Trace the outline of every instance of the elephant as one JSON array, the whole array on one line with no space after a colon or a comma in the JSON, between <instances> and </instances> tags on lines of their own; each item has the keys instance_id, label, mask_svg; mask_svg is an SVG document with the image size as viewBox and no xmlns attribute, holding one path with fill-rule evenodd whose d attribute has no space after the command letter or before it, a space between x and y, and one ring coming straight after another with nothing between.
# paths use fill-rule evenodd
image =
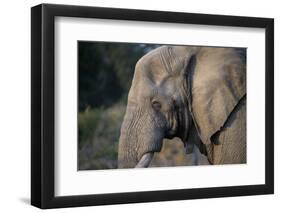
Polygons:
<instances>
[{"instance_id":1,"label":"elephant","mask_svg":"<svg viewBox=\"0 0 281 213\"><path fill-rule=\"evenodd\" d=\"M222 164L239 164L246 163L246 68L245 57L238 48L216 47L201 47L168 45L159 47L147 53L137 61L131 87L129 91L126 112L121 126L118 150L118 168L144 168L149 166L155 152L160 152L164 138L171 139L177 137L184 143L187 153L191 153L195 147L207 156L209 163L213 165Z\"/></svg>"}]
</instances>

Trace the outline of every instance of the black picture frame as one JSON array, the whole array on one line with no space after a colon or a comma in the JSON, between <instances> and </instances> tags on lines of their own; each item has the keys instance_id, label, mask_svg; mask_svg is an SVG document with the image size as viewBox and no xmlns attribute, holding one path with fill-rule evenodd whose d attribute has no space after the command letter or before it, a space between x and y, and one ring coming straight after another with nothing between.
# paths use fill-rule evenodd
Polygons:
<instances>
[{"instance_id":1,"label":"black picture frame","mask_svg":"<svg viewBox=\"0 0 281 213\"><path fill-rule=\"evenodd\" d=\"M177 200L189 199L208 198L270 194L274 193L274 20L269 18L264 18L233 16L216 15L140 10L118 9L95 7L42 4L31 8L31 124L31 204L43 209L50 208L70 207L113 204L147 202ZM265 113L266 117L265 140L265 184L257 185L235 186L230 186L210 188L188 189L138 192L103 194L63 196L56 197L54 194L55 185L54 181L55 175L54 166L54 134L55 110L54 59L54 21L57 16L69 17L92 18L153 22L229 26L256 28L261 28L265 29L266 35L265 62L266 108Z\"/></svg>"}]
</instances>

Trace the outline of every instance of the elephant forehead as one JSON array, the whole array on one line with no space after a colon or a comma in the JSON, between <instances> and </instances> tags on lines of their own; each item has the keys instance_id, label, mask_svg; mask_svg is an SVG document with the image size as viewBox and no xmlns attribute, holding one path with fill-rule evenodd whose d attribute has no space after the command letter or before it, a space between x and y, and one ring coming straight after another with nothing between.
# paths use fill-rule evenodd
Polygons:
<instances>
[{"instance_id":1,"label":"elephant forehead","mask_svg":"<svg viewBox=\"0 0 281 213\"><path fill-rule=\"evenodd\" d=\"M137 64L136 69L136 73L135 77L140 80L151 81L153 84L158 85L162 85L167 82L168 82L167 79L173 79L174 77L178 77L182 68L182 64L178 63L171 63L171 60L166 59L159 51L155 53L142 58Z\"/></svg>"},{"instance_id":2,"label":"elephant forehead","mask_svg":"<svg viewBox=\"0 0 281 213\"><path fill-rule=\"evenodd\" d=\"M147 58L143 58L140 62L139 65L136 70L138 76L139 75L140 75L142 80L146 81L150 81L154 84L156 85L160 85L163 80L164 79L168 77L169 75L165 70L165 68L157 56L158 55L153 55Z\"/></svg>"},{"instance_id":3,"label":"elephant forehead","mask_svg":"<svg viewBox=\"0 0 281 213\"><path fill-rule=\"evenodd\" d=\"M130 96L139 102L145 102L147 99L148 101L154 98L159 98L163 101L170 101L171 98L177 99L177 91L180 91L177 87L177 80L173 78L167 78L162 84L158 85L154 83L149 79L148 78L144 78L134 89L131 94L133 96Z\"/></svg>"},{"instance_id":4,"label":"elephant forehead","mask_svg":"<svg viewBox=\"0 0 281 213\"><path fill-rule=\"evenodd\" d=\"M140 59L136 64L135 73L130 93L130 98L141 99L148 97L152 97L157 95L168 96L176 95L178 88L182 83L183 79L182 71L184 66L184 62L180 56L176 52L174 47L163 46L152 51L147 54Z\"/></svg>"}]
</instances>

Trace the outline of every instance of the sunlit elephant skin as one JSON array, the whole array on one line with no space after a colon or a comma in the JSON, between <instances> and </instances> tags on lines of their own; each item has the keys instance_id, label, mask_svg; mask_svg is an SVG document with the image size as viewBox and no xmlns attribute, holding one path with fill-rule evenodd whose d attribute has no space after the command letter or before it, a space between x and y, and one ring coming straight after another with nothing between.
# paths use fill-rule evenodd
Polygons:
<instances>
[{"instance_id":1,"label":"sunlit elephant skin","mask_svg":"<svg viewBox=\"0 0 281 213\"><path fill-rule=\"evenodd\" d=\"M210 164L233 164L246 162L246 75L245 64L240 53L233 48L220 48L177 46L162 46L150 52L141 58L136 64L134 76L128 96L127 108L120 134L118 156L118 168L148 167L154 152L160 152L163 139L178 137L182 140L188 153L192 152L192 146L198 147L201 153L206 154Z\"/></svg>"}]
</instances>

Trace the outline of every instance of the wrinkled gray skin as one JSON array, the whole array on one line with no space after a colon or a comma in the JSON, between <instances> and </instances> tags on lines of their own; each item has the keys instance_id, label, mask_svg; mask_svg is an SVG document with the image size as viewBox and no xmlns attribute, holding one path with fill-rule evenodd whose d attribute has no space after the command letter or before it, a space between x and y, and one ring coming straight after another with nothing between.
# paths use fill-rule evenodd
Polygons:
<instances>
[{"instance_id":1,"label":"wrinkled gray skin","mask_svg":"<svg viewBox=\"0 0 281 213\"><path fill-rule=\"evenodd\" d=\"M246 163L246 74L244 62L238 52L232 48L220 48L173 46L162 46L150 52L141 58L136 64L134 78L129 92L126 112L122 126L119 142L118 163L118 168L148 167L153 157L153 152L161 152L163 138L171 139L178 136L185 145L187 153L192 153L194 146L199 148L200 152L206 155L211 164ZM194 164L198 163L194 158Z\"/></svg>"}]
</instances>

